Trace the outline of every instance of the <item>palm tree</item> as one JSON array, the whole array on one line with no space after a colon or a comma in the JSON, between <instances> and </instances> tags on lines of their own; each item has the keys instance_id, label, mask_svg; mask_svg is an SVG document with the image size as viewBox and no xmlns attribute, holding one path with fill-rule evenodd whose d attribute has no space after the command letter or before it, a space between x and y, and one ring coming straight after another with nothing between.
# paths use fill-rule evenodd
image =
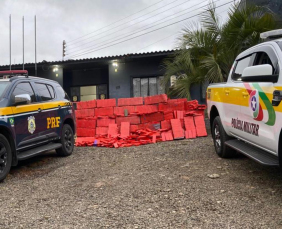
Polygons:
<instances>
[{"instance_id":1,"label":"palm tree","mask_svg":"<svg viewBox=\"0 0 282 229\"><path fill-rule=\"evenodd\" d=\"M237 5L233 5L228 13L228 20L224 23L221 22L215 11L215 4L211 3L208 8L201 16L201 24L192 24L183 29L182 33L179 39L178 51L172 57L164 61L165 75L163 83L169 85L171 76L175 75L177 78L175 84L167 89L167 93L171 96L184 97L190 98L190 86L193 84L199 84L207 81L211 83L214 82L222 82L226 80L235 58L240 53L244 50L261 42L260 33L274 29L278 26L275 21L275 17L272 13L268 12L266 8L252 5L247 6L239 10Z\"/></svg>"}]
</instances>

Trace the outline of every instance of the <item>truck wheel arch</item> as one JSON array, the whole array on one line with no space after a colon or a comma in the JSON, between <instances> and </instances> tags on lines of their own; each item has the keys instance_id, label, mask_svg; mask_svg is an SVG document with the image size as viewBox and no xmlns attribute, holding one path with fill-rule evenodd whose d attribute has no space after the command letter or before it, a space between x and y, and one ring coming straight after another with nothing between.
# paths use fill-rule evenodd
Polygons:
<instances>
[{"instance_id":1,"label":"truck wheel arch","mask_svg":"<svg viewBox=\"0 0 282 229\"><path fill-rule=\"evenodd\" d=\"M216 107L217 106L212 106L210 113L210 126L212 130L212 128L213 122L216 117L219 116L219 113Z\"/></svg>"},{"instance_id":2,"label":"truck wheel arch","mask_svg":"<svg viewBox=\"0 0 282 229\"><path fill-rule=\"evenodd\" d=\"M4 135L7 139L10 144L11 150L12 150L12 154L13 158L12 159L12 166L16 166L18 163L18 161L17 156L15 143L14 138L10 130L7 128L3 126L0 126L0 134Z\"/></svg>"}]
</instances>

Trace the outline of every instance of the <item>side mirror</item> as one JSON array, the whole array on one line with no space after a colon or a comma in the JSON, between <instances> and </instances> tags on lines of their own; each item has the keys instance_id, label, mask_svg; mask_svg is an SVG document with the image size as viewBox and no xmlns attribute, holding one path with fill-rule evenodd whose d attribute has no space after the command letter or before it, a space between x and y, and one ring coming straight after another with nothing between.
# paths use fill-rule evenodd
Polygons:
<instances>
[{"instance_id":1,"label":"side mirror","mask_svg":"<svg viewBox=\"0 0 282 229\"><path fill-rule=\"evenodd\" d=\"M15 98L15 105L19 105L30 104L31 102L31 98L29 94L19 94L21 95L16 95Z\"/></svg>"},{"instance_id":2,"label":"side mirror","mask_svg":"<svg viewBox=\"0 0 282 229\"><path fill-rule=\"evenodd\" d=\"M241 79L244 82L277 82L278 78L278 75L273 75L273 67L269 64L266 64L262 65L258 65L245 68L242 74Z\"/></svg>"}]
</instances>

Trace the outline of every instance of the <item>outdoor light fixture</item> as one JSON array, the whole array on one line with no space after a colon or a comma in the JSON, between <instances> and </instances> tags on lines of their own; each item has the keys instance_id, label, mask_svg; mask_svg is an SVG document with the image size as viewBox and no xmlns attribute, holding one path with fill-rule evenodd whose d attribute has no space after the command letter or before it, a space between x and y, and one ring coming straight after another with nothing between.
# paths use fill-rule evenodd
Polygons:
<instances>
[{"instance_id":1,"label":"outdoor light fixture","mask_svg":"<svg viewBox=\"0 0 282 229\"><path fill-rule=\"evenodd\" d=\"M56 65L53 69L53 72L57 72L58 71L58 67Z\"/></svg>"},{"instance_id":2,"label":"outdoor light fixture","mask_svg":"<svg viewBox=\"0 0 282 229\"><path fill-rule=\"evenodd\" d=\"M117 62L113 62L113 64L111 64L115 67L118 67L118 63Z\"/></svg>"}]
</instances>

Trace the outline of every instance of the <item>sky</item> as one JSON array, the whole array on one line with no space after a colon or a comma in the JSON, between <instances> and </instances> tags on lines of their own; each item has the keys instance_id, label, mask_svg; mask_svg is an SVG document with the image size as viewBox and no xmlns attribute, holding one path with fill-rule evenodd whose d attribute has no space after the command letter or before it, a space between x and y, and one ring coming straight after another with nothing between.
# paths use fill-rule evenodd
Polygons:
<instances>
[{"instance_id":1,"label":"sky","mask_svg":"<svg viewBox=\"0 0 282 229\"><path fill-rule=\"evenodd\" d=\"M63 40L66 40L66 53L65 60L72 59L79 59L109 56L133 53L137 53L176 49L178 44L177 39L181 34L182 29L190 25L194 22L198 23L200 18L199 14L205 10L209 1L205 0L22 0L18 1L14 0L0 0L0 65L7 65L10 63L9 44L9 16L11 13L11 43L12 55L11 60L12 64L19 64L23 62L22 20L24 15L24 47L25 63L35 63L35 54L34 17L36 14L37 36L37 62L48 61L57 61L62 60ZM218 10L217 11L223 23L226 19L228 10L231 5L230 0L214 0ZM166 26L173 23L176 23L170 26ZM184 20L178 23L175 22Z\"/></svg>"}]
</instances>

